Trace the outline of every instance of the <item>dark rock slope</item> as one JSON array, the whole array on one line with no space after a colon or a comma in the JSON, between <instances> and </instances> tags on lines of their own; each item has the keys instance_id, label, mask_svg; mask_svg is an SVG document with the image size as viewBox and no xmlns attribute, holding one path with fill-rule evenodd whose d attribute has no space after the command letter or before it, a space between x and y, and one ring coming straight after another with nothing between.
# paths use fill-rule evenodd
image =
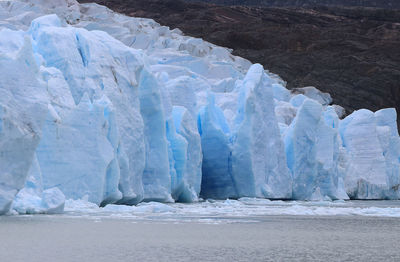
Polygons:
<instances>
[{"instance_id":1,"label":"dark rock slope","mask_svg":"<svg viewBox=\"0 0 400 262\"><path fill-rule=\"evenodd\" d=\"M400 10L357 7L317 7L311 8L223 6L204 3L190 3L177 0L97 0L96 2L106 5L113 10L133 16L153 18L161 24L180 29L186 34L205 39L216 44L234 49L234 54L262 64L272 72L277 74L287 81L289 88L293 88L311 85L331 94L335 103L345 106L348 114L356 109L363 108L374 110L387 107L396 107L400 113Z\"/></svg>"},{"instance_id":2,"label":"dark rock slope","mask_svg":"<svg viewBox=\"0 0 400 262\"><path fill-rule=\"evenodd\" d=\"M368 7L391 8L400 8L400 0L184 0L187 2L202 2L218 4L223 5L237 5L260 6L264 6L271 7L269 6L282 7L286 7L290 6L295 7L310 7L326 5L331 6L355 6Z\"/></svg>"}]
</instances>

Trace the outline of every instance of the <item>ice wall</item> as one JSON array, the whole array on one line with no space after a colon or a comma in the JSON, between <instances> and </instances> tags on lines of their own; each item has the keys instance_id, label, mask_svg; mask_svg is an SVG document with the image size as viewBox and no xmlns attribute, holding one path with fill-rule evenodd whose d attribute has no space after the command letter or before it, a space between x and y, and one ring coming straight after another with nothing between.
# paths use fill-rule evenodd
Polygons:
<instances>
[{"instance_id":1,"label":"ice wall","mask_svg":"<svg viewBox=\"0 0 400 262\"><path fill-rule=\"evenodd\" d=\"M1 74L0 81L0 214L6 213L9 209L15 196L24 185L26 179L34 156L35 150L40 140L42 131L41 127L44 121L46 113L47 101L43 97L46 91L45 85L37 77L40 68L36 65L33 55L31 43L30 39L19 32L15 32L3 29L0 34L0 70ZM9 31L11 35L7 35Z\"/></svg>"},{"instance_id":2,"label":"ice wall","mask_svg":"<svg viewBox=\"0 0 400 262\"><path fill-rule=\"evenodd\" d=\"M374 112L360 109L343 119L339 106L331 105L331 97L312 87L301 88L292 93L285 88L283 81L260 66L231 55L230 50L184 35L177 29L171 30L148 19L125 17L99 5L79 4L75 1L19 1L0 1L0 214L7 213L11 207L19 213L49 213L62 212L65 199L86 199L98 205L115 204L136 204L141 201L182 202L198 201L199 197L219 199L249 197L308 200L357 199L398 199L400 180L400 142L394 109L385 109Z\"/></svg>"},{"instance_id":3,"label":"ice wall","mask_svg":"<svg viewBox=\"0 0 400 262\"><path fill-rule=\"evenodd\" d=\"M398 199L399 171L399 159L398 134L397 127L393 124L397 121L392 117L396 117L395 109L384 109L374 113L368 110L362 109L353 113L341 121L339 130L349 159L346 168L345 182L347 191L351 198L362 199Z\"/></svg>"},{"instance_id":4,"label":"ice wall","mask_svg":"<svg viewBox=\"0 0 400 262\"><path fill-rule=\"evenodd\" d=\"M286 165L286 157L284 148L274 110L273 93L272 81L269 76L265 74L262 65L256 64L250 68L245 77L239 92L238 111L235 120L235 130L232 140L233 145L232 154L232 174L238 189L238 197L247 196L284 199L290 199L292 196L292 178Z\"/></svg>"}]
</instances>

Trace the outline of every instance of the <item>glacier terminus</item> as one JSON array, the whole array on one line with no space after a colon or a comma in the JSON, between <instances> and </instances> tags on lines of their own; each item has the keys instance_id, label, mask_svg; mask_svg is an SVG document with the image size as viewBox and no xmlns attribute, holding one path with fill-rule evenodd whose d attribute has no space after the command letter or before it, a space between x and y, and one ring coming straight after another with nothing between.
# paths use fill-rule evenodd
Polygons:
<instances>
[{"instance_id":1,"label":"glacier terminus","mask_svg":"<svg viewBox=\"0 0 400 262\"><path fill-rule=\"evenodd\" d=\"M358 110L345 117L342 107L332 104L331 96L313 87L298 88L295 93L287 89L284 81L261 66L232 55L230 50L183 34L178 28L172 30L149 19L124 16L97 4L79 4L74 0L0 1L0 215L13 211L22 214L63 212L66 200L84 199L99 206L110 204L135 205L144 201L192 203L201 199L256 198L293 200L400 199L400 139L397 128L395 108L384 109L374 112L364 109Z\"/></svg>"}]
</instances>

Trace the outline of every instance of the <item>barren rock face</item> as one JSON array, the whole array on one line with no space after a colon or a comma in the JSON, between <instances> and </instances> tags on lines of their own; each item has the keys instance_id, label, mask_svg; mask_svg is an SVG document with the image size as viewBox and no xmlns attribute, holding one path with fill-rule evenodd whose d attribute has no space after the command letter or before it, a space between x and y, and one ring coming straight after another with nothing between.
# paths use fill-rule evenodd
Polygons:
<instances>
[{"instance_id":1,"label":"barren rock face","mask_svg":"<svg viewBox=\"0 0 400 262\"><path fill-rule=\"evenodd\" d=\"M396 0L199 0L184 0L190 2L204 2L217 4L224 5L238 5L261 6L279 6L284 7L291 6L304 7L328 5L333 6L337 5L344 6L356 6L367 7L390 8L400 8L400 3Z\"/></svg>"},{"instance_id":2,"label":"barren rock face","mask_svg":"<svg viewBox=\"0 0 400 262\"><path fill-rule=\"evenodd\" d=\"M393 9L380 9L371 7L396 7L400 4L396 1L351 1L329 0L317 2L324 4L344 4L344 2L357 6L364 5L370 7L311 7L314 0L302 1L284 1L288 7L266 7L224 6L202 3L190 3L174 0L95 0L95 2L106 5L112 9L129 15L152 18L163 25L180 28L185 34L202 38L215 44L232 48L234 54L262 64L272 72L281 76L288 84L289 89L307 86L314 86L324 92L330 92L334 103L344 106L348 113L360 108L375 110L386 107L396 107L399 113L400 102L400 11ZM254 1L243 1L244 4L259 4ZM274 5L273 1L257 1L264 3ZM299 5L305 8L292 8ZM228 1L221 1L227 4L232 4ZM85 0L80 2L94 2Z\"/></svg>"}]
</instances>

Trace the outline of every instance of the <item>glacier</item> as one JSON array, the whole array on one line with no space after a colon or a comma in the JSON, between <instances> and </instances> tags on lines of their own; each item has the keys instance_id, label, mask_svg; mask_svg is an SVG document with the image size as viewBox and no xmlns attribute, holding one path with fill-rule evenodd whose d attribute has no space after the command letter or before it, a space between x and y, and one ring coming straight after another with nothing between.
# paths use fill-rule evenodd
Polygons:
<instances>
[{"instance_id":1,"label":"glacier","mask_svg":"<svg viewBox=\"0 0 400 262\"><path fill-rule=\"evenodd\" d=\"M253 198L304 200L400 199L400 139L397 128L395 109L384 109L374 112L364 109L358 110L345 117L343 108L332 104L332 97L313 87L298 88L292 91L286 89L284 81L261 66L231 55L231 50L185 35L178 29L171 30L150 19L127 17L96 4L78 4L75 0L0 1L0 214L11 212L26 214L63 212L66 201L84 199L99 207L114 204L136 205L141 202L196 202L202 199Z\"/></svg>"}]
</instances>

